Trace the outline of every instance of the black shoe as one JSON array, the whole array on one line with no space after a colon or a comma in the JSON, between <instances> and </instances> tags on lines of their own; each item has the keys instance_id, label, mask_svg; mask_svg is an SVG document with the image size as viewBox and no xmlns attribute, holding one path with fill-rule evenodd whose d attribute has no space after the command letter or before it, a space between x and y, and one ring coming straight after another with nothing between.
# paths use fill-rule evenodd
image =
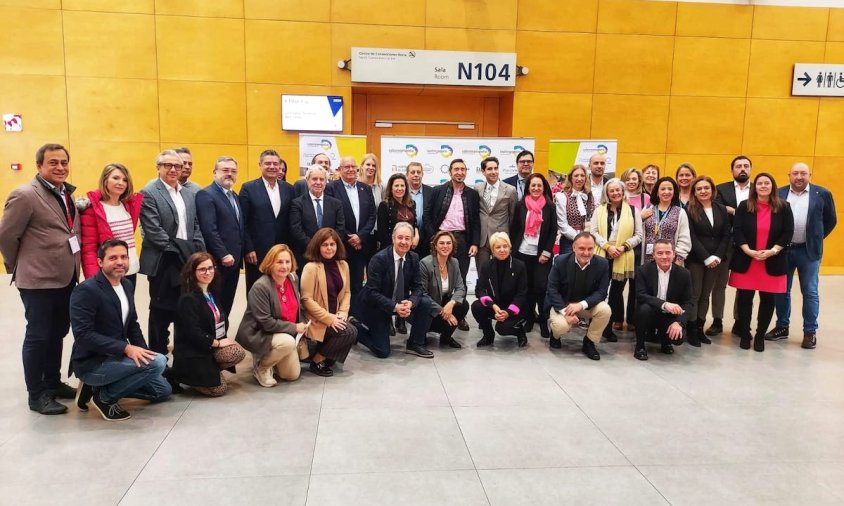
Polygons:
<instances>
[{"instance_id":1,"label":"black shoe","mask_svg":"<svg viewBox=\"0 0 844 506\"><path fill-rule=\"evenodd\" d=\"M484 332L483 336L477 343L476 347L485 347L493 345L495 335L494 332Z\"/></svg>"},{"instance_id":2,"label":"black shoe","mask_svg":"<svg viewBox=\"0 0 844 506\"><path fill-rule=\"evenodd\" d=\"M669 355L674 353L674 348L672 344L668 343L662 343L660 349L661 353L665 354L669 354Z\"/></svg>"},{"instance_id":3,"label":"black shoe","mask_svg":"<svg viewBox=\"0 0 844 506\"><path fill-rule=\"evenodd\" d=\"M741 336L741 332L740 331L737 323L735 324L734 324L731 330L731 334L734 336L740 337Z\"/></svg>"},{"instance_id":4,"label":"black shoe","mask_svg":"<svg viewBox=\"0 0 844 506\"><path fill-rule=\"evenodd\" d=\"M755 337L753 343L753 347L755 351L760 352L764 352L765 346L765 336L759 332Z\"/></svg>"},{"instance_id":5,"label":"black shoe","mask_svg":"<svg viewBox=\"0 0 844 506\"><path fill-rule=\"evenodd\" d=\"M49 389L49 394L55 399L75 399L76 395L76 389L72 387L66 383L60 382L56 388Z\"/></svg>"},{"instance_id":6,"label":"black shoe","mask_svg":"<svg viewBox=\"0 0 844 506\"><path fill-rule=\"evenodd\" d=\"M464 317L464 319L458 320L458 329L462 331L468 331L471 329L470 328Z\"/></svg>"},{"instance_id":7,"label":"black shoe","mask_svg":"<svg viewBox=\"0 0 844 506\"><path fill-rule=\"evenodd\" d=\"M311 362L309 366L309 371L319 376L324 377L330 377L334 375L333 371L324 359L322 362L317 363Z\"/></svg>"},{"instance_id":8,"label":"black shoe","mask_svg":"<svg viewBox=\"0 0 844 506\"><path fill-rule=\"evenodd\" d=\"M517 336L517 341L518 347L522 348L527 346L528 340L526 334L523 332Z\"/></svg>"},{"instance_id":9,"label":"black shoe","mask_svg":"<svg viewBox=\"0 0 844 506\"><path fill-rule=\"evenodd\" d=\"M546 322L540 322L539 327L540 325L540 334L542 338L549 338L550 336L550 332L548 326Z\"/></svg>"},{"instance_id":10,"label":"black shoe","mask_svg":"<svg viewBox=\"0 0 844 506\"><path fill-rule=\"evenodd\" d=\"M692 328L693 329L687 329L686 341L690 345L694 347L701 347L701 342L698 336L696 329Z\"/></svg>"},{"instance_id":11,"label":"black shoe","mask_svg":"<svg viewBox=\"0 0 844 506\"><path fill-rule=\"evenodd\" d=\"M429 350L423 346L409 343L406 346L406 354L415 355L424 358L433 358L434 354Z\"/></svg>"},{"instance_id":12,"label":"black shoe","mask_svg":"<svg viewBox=\"0 0 844 506\"><path fill-rule=\"evenodd\" d=\"M553 337L551 337L549 341L549 344L550 348L557 349L562 349L561 340Z\"/></svg>"},{"instance_id":13,"label":"black shoe","mask_svg":"<svg viewBox=\"0 0 844 506\"><path fill-rule=\"evenodd\" d=\"M751 337L747 336L748 337L741 337L740 344L740 348L745 350L750 349L751 345Z\"/></svg>"},{"instance_id":14,"label":"black shoe","mask_svg":"<svg viewBox=\"0 0 844 506\"><path fill-rule=\"evenodd\" d=\"M111 403L107 403L102 400L99 394L99 389L95 389L92 395L92 399L94 407L102 416L106 421L121 421L130 419L131 415L120 406L117 402Z\"/></svg>"},{"instance_id":15,"label":"black shoe","mask_svg":"<svg viewBox=\"0 0 844 506\"><path fill-rule=\"evenodd\" d=\"M646 349L644 348L639 348L634 351L634 358L641 361L645 361L648 360L648 354Z\"/></svg>"},{"instance_id":16,"label":"black shoe","mask_svg":"<svg viewBox=\"0 0 844 506\"><path fill-rule=\"evenodd\" d=\"M185 392L176 378L171 367L167 366L164 371L162 375L171 387L172 393L175 394L179 394Z\"/></svg>"},{"instance_id":17,"label":"black shoe","mask_svg":"<svg viewBox=\"0 0 844 506\"><path fill-rule=\"evenodd\" d=\"M698 340L699 338L700 343L707 344L712 344L712 340L707 337L705 333L699 333Z\"/></svg>"},{"instance_id":18,"label":"black shoe","mask_svg":"<svg viewBox=\"0 0 844 506\"><path fill-rule=\"evenodd\" d=\"M403 334L407 334L407 328L406 323L404 319L398 319L396 325L396 333Z\"/></svg>"},{"instance_id":19,"label":"black shoe","mask_svg":"<svg viewBox=\"0 0 844 506\"><path fill-rule=\"evenodd\" d=\"M84 412L88 412L88 403L92 399L93 389L90 385L87 385L80 381L79 386L75 400L76 405L79 410Z\"/></svg>"},{"instance_id":20,"label":"black shoe","mask_svg":"<svg viewBox=\"0 0 844 506\"><path fill-rule=\"evenodd\" d=\"M775 341L783 339L788 339L789 335L789 329L786 327L776 327L764 335L764 339L772 341Z\"/></svg>"},{"instance_id":21,"label":"black shoe","mask_svg":"<svg viewBox=\"0 0 844 506\"><path fill-rule=\"evenodd\" d=\"M723 332L723 325L721 319L715 319L710 327L705 331L705 335L711 337L719 335Z\"/></svg>"},{"instance_id":22,"label":"black shoe","mask_svg":"<svg viewBox=\"0 0 844 506\"><path fill-rule=\"evenodd\" d=\"M617 342L618 338L611 328L612 327L608 325L606 329L604 330L603 335L604 339L608 342Z\"/></svg>"},{"instance_id":23,"label":"black shoe","mask_svg":"<svg viewBox=\"0 0 844 506\"><path fill-rule=\"evenodd\" d=\"M447 348L461 349L463 346L452 337L445 338L441 336L439 344L440 348L444 348L449 347Z\"/></svg>"},{"instance_id":24,"label":"black shoe","mask_svg":"<svg viewBox=\"0 0 844 506\"><path fill-rule=\"evenodd\" d=\"M68 407L58 402L48 393L44 392L36 398L29 400L29 406L30 410L35 411L43 415L55 415L64 414L68 411Z\"/></svg>"},{"instance_id":25,"label":"black shoe","mask_svg":"<svg viewBox=\"0 0 844 506\"><path fill-rule=\"evenodd\" d=\"M593 342L587 338L583 339L582 351L589 359L594 360L600 360L600 355Z\"/></svg>"}]
</instances>

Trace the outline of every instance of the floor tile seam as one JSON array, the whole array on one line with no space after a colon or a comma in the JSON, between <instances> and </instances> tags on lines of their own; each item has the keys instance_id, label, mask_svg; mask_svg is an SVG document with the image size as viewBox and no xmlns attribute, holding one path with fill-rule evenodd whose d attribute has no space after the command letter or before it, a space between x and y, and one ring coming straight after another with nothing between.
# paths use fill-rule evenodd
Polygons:
<instances>
[{"instance_id":1,"label":"floor tile seam","mask_svg":"<svg viewBox=\"0 0 844 506\"><path fill-rule=\"evenodd\" d=\"M249 474L234 472L228 472L224 474L216 475L175 475L171 477L159 477L147 479L137 479L134 481L140 484L146 483L175 482L187 480L205 481L206 480L216 480L232 478L238 479L243 478L271 478L294 477L305 477L309 474L303 471L301 472L293 472L287 473L283 472L271 473L261 473ZM68 485L72 484L77 482L67 482ZM300 466L303 468L306 466Z\"/></svg>"},{"instance_id":2,"label":"floor tile seam","mask_svg":"<svg viewBox=\"0 0 844 506\"><path fill-rule=\"evenodd\" d=\"M323 377L322 382L322 390L320 398L319 409L316 424L316 429L314 432L314 438L310 465L308 467L308 479L305 494L305 505L307 505L308 501L312 477L313 475L313 465L315 460L317 443L319 435L321 418L322 414L327 380Z\"/></svg>"}]
</instances>

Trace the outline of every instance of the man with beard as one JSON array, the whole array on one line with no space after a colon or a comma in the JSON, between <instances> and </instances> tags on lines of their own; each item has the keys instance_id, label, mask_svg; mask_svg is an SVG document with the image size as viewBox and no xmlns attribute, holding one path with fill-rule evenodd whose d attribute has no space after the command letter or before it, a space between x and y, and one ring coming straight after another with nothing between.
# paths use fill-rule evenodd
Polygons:
<instances>
[{"instance_id":1,"label":"man with beard","mask_svg":"<svg viewBox=\"0 0 844 506\"><path fill-rule=\"evenodd\" d=\"M607 182L609 178L605 177L606 161L606 157L600 153L594 153L589 160L589 171L590 175L589 182L593 200L597 204L601 201L603 190L603 185Z\"/></svg>"}]
</instances>

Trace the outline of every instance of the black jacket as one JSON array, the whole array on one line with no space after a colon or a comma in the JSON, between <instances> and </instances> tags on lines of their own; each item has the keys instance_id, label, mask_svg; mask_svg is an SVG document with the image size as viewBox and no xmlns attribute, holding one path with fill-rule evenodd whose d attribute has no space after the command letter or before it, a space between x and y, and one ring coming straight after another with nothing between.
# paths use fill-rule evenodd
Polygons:
<instances>
[{"instance_id":1,"label":"black jacket","mask_svg":"<svg viewBox=\"0 0 844 506\"><path fill-rule=\"evenodd\" d=\"M542 210L542 215L543 221L540 228L537 257L541 256L543 252L547 252L553 256L553 248L556 240L557 228L556 208L552 200L546 203ZM510 227L510 236L512 243L512 251L517 253L524 238L525 223L528 212L524 198L517 203Z\"/></svg>"},{"instance_id":2,"label":"black jacket","mask_svg":"<svg viewBox=\"0 0 844 506\"><path fill-rule=\"evenodd\" d=\"M641 308L648 307L651 311L661 312L663 303L668 302L680 305L684 310L683 314L677 316L666 314L685 327L692 308L691 277L688 270L675 264L671 269L669 277L669 283L665 300L658 298L658 267L655 261L651 261L637 268L635 285L637 302Z\"/></svg>"},{"instance_id":3,"label":"black jacket","mask_svg":"<svg viewBox=\"0 0 844 506\"><path fill-rule=\"evenodd\" d=\"M440 228L449 208L451 201L445 202L445 198L447 194L447 189L453 184L449 181L442 185L434 187L431 192L431 198L426 202L423 217L426 233L426 238L432 238ZM480 242L480 198L478 192L464 184L463 194L465 231L466 235L467 246L478 246Z\"/></svg>"},{"instance_id":4,"label":"black jacket","mask_svg":"<svg viewBox=\"0 0 844 506\"><path fill-rule=\"evenodd\" d=\"M244 225L244 241L243 250L245 254L255 250L259 264L273 245L283 243L290 244L290 208L294 197L292 185L280 179L275 186L280 196L280 210L277 216L273 214L273 209L262 177L255 180L249 181L243 184L238 197L241 210L241 220Z\"/></svg>"},{"instance_id":5,"label":"black jacket","mask_svg":"<svg viewBox=\"0 0 844 506\"><path fill-rule=\"evenodd\" d=\"M723 261L726 257L727 250L730 245L730 217L724 205L718 202L712 202L713 225L701 209L701 216L697 220L687 211L689 222L692 247L687 262L703 263L706 259L713 255L717 256Z\"/></svg>"},{"instance_id":6,"label":"black jacket","mask_svg":"<svg viewBox=\"0 0 844 506\"><path fill-rule=\"evenodd\" d=\"M494 303L512 315L519 315L527 306L528 285L526 267L524 263L511 255L504 263L507 269L499 284L498 265L502 263L494 258L485 264L479 274L476 290L479 302L485 306L490 306Z\"/></svg>"},{"instance_id":7,"label":"black jacket","mask_svg":"<svg viewBox=\"0 0 844 506\"><path fill-rule=\"evenodd\" d=\"M177 316L174 325L173 370L175 375L179 382L192 386L211 387L220 385L220 370L213 357L212 342L216 339L215 318L202 293L193 292L184 294L179 298L177 309ZM227 331L229 325L227 315L217 304Z\"/></svg>"},{"instance_id":8,"label":"black jacket","mask_svg":"<svg viewBox=\"0 0 844 506\"><path fill-rule=\"evenodd\" d=\"M393 297L395 285L395 265L392 246L388 246L375 254L369 262L367 270L367 281L359 294L361 318L364 322L371 321L376 318L387 318L394 313L396 302ZM399 298L410 300L414 308L418 305L420 298L423 294L419 257L415 252L409 251L405 256L405 261L403 267L405 293Z\"/></svg>"},{"instance_id":9,"label":"black jacket","mask_svg":"<svg viewBox=\"0 0 844 506\"><path fill-rule=\"evenodd\" d=\"M757 221L757 214L747 212L747 201L742 201L736 210L733 226L733 235L735 247L734 255L730 263L730 269L739 273L746 273L751 263L751 258L742 251L741 245L746 244L752 249L756 251ZM784 206L779 212L771 214L771 220L768 237L765 249L771 249L775 244L785 248L791 241L793 233L793 215L789 204L783 201ZM788 267L788 255L782 252L765 260L766 272L772 276L786 275Z\"/></svg>"},{"instance_id":10,"label":"black jacket","mask_svg":"<svg viewBox=\"0 0 844 506\"><path fill-rule=\"evenodd\" d=\"M290 213L290 226L293 250L301 267L304 267L304 252L310 240L319 228L313 202L310 197L310 192L306 193L292 201ZM323 211L323 221L322 226L335 229L341 238L345 238L347 234L342 203L335 198L323 193L321 204Z\"/></svg>"},{"instance_id":11,"label":"black jacket","mask_svg":"<svg viewBox=\"0 0 844 506\"><path fill-rule=\"evenodd\" d=\"M346 233L349 234L357 234L364 244L369 240L376 223L376 209L372 189L366 184L359 182L355 183L358 193L360 222L356 223L354 214L343 180L331 181L326 185L325 194L333 197L339 200L342 204ZM344 241L346 241L346 236L341 236Z\"/></svg>"},{"instance_id":12,"label":"black jacket","mask_svg":"<svg viewBox=\"0 0 844 506\"><path fill-rule=\"evenodd\" d=\"M392 198L388 201L383 201L378 205L377 214L377 239L383 248L391 244L391 237L393 228L398 221L397 215L399 207ZM415 208L411 208L412 216L412 221L408 222L417 230L417 213ZM420 244L422 243L421 230L420 232Z\"/></svg>"},{"instance_id":13,"label":"black jacket","mask_svg":"<svg viewBox=\"0 0 844 506\"><path fill-rule=\"evenodd\" d=\"M554 258L548 281L547 293L545 301L547 306L559 311L566 307L570 302L576 303L585 300L591 309L606 299L610 282L609 264L606 259L597 255L593 256L585 274L585 293L581 300L570 300L570 293L573 288L576 273L579 268L574 253L567 253Z\"/></svg>"}]
</instances>

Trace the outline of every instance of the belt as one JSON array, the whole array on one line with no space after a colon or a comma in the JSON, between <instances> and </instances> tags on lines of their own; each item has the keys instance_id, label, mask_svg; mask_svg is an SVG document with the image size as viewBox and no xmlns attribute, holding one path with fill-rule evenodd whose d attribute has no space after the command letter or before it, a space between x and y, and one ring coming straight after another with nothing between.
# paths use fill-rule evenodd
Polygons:
<instances>
[{"instance_id":1,"label":"belt","mask_svg":"<svg viewBox=\"0 0 844 506\"><path fill-rule=\"evenodd\" d=\"M804 248L806 247L806 243L789 243L788 247L791 249Z\"/></svg>"}]
</instances>

